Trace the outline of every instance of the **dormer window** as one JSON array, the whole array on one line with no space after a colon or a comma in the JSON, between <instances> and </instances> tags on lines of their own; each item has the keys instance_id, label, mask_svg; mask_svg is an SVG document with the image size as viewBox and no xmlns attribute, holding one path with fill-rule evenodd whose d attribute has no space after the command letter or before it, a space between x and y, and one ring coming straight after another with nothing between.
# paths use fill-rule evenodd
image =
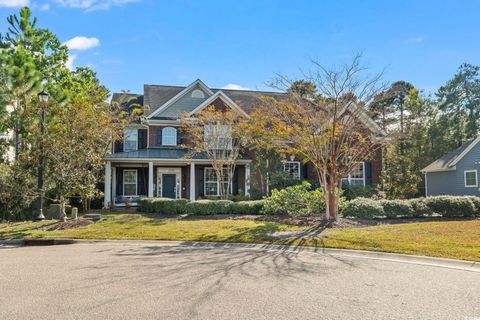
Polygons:
<instances>
[{"instance_id":1,"label":"dormer window","mask_svg":"<svg viewBox=\"0 0 480 320\"><path fill-rule=\"evenodd\" d=\"M138 149L138 130L134 129L125 129L124 134L124 152L132 151Z\"/></svg>"},{"instance_id":2,"label":"dormer window","mask_svg":"<svg viewBox=\"0 0 480 320\"><path fill-rule=\"evenodd\" d=\"M204 92L202 90L196 89L192 91L191 96L193 98L202 98L202 100L205 96Z\"/></svg>"},{"instance_id":3,"label":"dormer window","mask_svg":"<svg viewBox=\"0 0 480 320\"><path fill-rule=\"evenodd\" d=\"M177 145L177 132L176 128L170 127L166 127L162 129L162 145L170 146L174 146Z\"/></svg>"}]
</instances>

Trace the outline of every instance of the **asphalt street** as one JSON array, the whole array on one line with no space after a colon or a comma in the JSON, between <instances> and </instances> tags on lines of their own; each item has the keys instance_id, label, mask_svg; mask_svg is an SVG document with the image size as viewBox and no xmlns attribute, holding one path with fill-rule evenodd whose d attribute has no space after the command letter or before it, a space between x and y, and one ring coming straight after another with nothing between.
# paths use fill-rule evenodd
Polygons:
<instances>
[{"instance_id":1,"label":"asphalt street","mask_svg":"<svg viewBox=\"0 0 480 320\"><path fill-rule=\"evenodd\" d=\"M480 273L441 267L328 254L300 249L269 249L248 246L233 248L226 245L215 246L198 243L133 242L121 241L38 247L16 247L0 246L0 319L252 319L445 319L480 320Z\"/></svg>"}]
</instances>

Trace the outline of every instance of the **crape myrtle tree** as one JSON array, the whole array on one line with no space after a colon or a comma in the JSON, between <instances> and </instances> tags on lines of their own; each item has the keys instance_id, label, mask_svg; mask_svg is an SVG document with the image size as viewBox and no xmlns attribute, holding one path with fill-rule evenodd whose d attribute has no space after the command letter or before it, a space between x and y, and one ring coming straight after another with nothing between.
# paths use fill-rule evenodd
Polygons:
<instances>
[{"instance_id":1,"label":"crape myrtle tree","mask_svg":"<svg viewBox=\"0 0 480 320\"><path fill-rule=\"evenodd\" d=\"M214 105L210 105L194 115L189 115L187 112L181 115L182 130L191 144L191 151L189 156L193 158L196 156L202 155L209 159L216 176L218 182L218 194L221 199L227 199L232 192L231 187L236 166L237 161L244 146L245 142L241 129L242 118L247 117L235 109L227 107L223 108L218 108Z\"/></svg>"},{"instance_id":2,"label":"crape myrtle tree","mask_svg":"<svg viewBox=\"0 0 480 320\"><path fill-rule=\"evenodd\" d=\"M278 77L273 84L277 88L286 89L287 97L283 99L264 98L262 103L266 106L258 109L251 116L250 127L254 130L263 131L264 142L274 146L285 153L298 156L305 161L311 162L316 171L323 194L326 207L326 219L337 219L339 199L341 194L342 180L361 162L372 156L380 146L382 141L379 137L384 133L366 114L366 107L382 88L381 74L373 76L365 75L366 69L360 65L361 55L356 55L351 62L340 67L331 69L324 66L317 61L312 61L313 70L305 76L302 82L289 80L285 77Z\"/></svg>"}]
</instances>

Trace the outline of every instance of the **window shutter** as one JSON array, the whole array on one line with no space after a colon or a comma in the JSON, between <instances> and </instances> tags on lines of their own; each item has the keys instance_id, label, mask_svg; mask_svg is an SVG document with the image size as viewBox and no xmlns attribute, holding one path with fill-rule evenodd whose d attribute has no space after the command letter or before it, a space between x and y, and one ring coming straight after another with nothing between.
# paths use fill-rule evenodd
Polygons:
<instances>
[{"instance_id":1,"label":"window shutter","mask_svg":"<svg viewBox=\"0 0 480 320\"><path fill-rule=\"evenodd\" d=\"M145 149L147 146L147 130L145 129L139 129L138 132L138 149Z\"/></svg>"},{"instance_id":2,"label":"window shutter","mask_svg":"<svg viewBox=\"0 0 480 320\"><path fill-rule=\"evenodd\" d=\"M301 166L301 170L300 168L301 173L300 171L302 178L303 176L303 180L308 180L308 174L307 170L308 168L308 164L306 163L302 165Z\"/></svg>"},{"instance_id":3,"label":"window shutter","mask_svg":"<svg viewBox=\"0 0 480 320\"><path fill-rule=\"evenodd\" d=\"M237 195L238 193L238 179L239 171L238 167L236 167L233 175L232 184L232 194Z\"/></svg>"},{"instance_id":4,"label":"window shutter","mask_svg":"<svg viewBox=\"0 0 480 320\"><path fill-rule=\"evenodd\" d=\"M368 185L372 185L372 163L370 161L366 161L365 164L365 184Z\"/></svg>"},{"instance_id":5,"label":"window shutter","mask_svg":"<svg viewBox=\"0 0 480 320\"><path fill-rule=\"evenodd\" d=\"M122 141L118 140L119 141L115 141L114 146L114 153L121 152L123 152L123 139Z\"/></svg>"},{"instance_id":6,"label":"window shutter","mask_svg":"<svg viewBox=\"0 0 480 320\"><path fill-rule=\"evenodd\" d=\"M117 175L116 180L117 178L117 194L121 196L123 195L123 169L119 168L118 167Z\"/></svg>"},{"instance_id":7,"label":"window shutter","mask_svg":"<svg viewBox=\"0 0 480 320\"><path fill-rule=\"evenodd\" d=\"M199 195L200 197L204 197L204 169L205 168L201 167L196 170L196 181L199 181L199 186L198 191L199 189Z\"/></svg>"},{"instance_id":8,"label":"window shutter","mask_svg":"<svg viewBox=\"0 0 480 320\"><path fill-rule=\"evenodd\" d=\"M145 171L144 168L142 168L137 170L137 195L145 195L144 180L145 182L144 175Z\"/></svg>"},{"instance_id":9,"label":"window shutter","mask_svg":"<svg viewBox=\"0 0 480 320\"><path fill-rule=\"evenodd\" d=\"M182 141L182 134L181 130L177 129L177 145L181 145Z\"/></svg>"},{"instance_id":10,"label":"window shutter","mask_svg":"<svg viewBox=\"0 0 480 320\"><path fill-rule=\"evenodd\" d=\"M162 128L157 128L156 135L156 145L160 146L161 144L162 146Z\"/></svg>"}]
</instances>

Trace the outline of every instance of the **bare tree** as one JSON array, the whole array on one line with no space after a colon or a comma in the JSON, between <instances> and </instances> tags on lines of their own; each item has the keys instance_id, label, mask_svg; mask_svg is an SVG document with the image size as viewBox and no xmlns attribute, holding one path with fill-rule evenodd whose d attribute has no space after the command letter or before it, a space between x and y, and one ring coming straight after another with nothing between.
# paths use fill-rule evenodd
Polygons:
<instances>
[{"instance_id":1,"label":"bare tree","mask_svg":"<svg viewBox=\"0 0 480 320\"><path fill-rule=\"evenodd\" d=\"M199 155L203 155L210 160L212 167L215 172L218 183L218 195L223 199L227 199L232 192L231 187L238 157L243 146L243 139L240 132L239 124L244 116L236 110L228 107L220 110L212 104L191 117L188 113L183 114L181 118L182 126L183 130L189 138L191 145L190 157L194 157Z\"/></svg>"},{"instance_id":2,"label":"bare tree","mask_svg":"<svg viewBox=\"0 0 480 320\"><path fill-rule=\"evenodd\" d=\"M312 61L314 69L300 81L295 81L279 76L272 85L277 88L287 89L287 99L264 98L264 106L251 115L251 126L256 129L263 128L267 143L273 145L287 153L296 155L312 163L318 175L326 206L326 219L337 219L339 199L341 193L342 181L358 164L372 156L381 145L384 134L383 130L370 119L366 112L366 107L384 86L380 82L382 73L374 76L364 76L366 69L360 65L361 55L356 55L350 63L338 68L330 69L325 67L317 61Z\"/></svg>"}]
</instances>

